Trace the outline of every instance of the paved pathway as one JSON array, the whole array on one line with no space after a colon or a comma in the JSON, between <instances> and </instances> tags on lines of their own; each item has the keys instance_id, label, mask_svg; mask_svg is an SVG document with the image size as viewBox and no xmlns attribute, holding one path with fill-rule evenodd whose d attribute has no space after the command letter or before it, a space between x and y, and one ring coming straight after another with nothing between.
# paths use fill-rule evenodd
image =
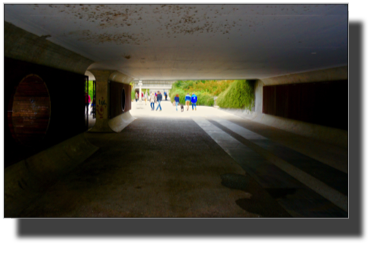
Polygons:
<instances>
[{"instance_id":1,"label":"paved pathway","mask_svg":"<svg viewBox=\"0 0 380 260\"><path fill-rule=\"evenodd\" d=\"M196 111L176 111L169 101L163 101L163 111L151 111L149 105L132 103L132 115L137 118L119 134L87 134L88 139L101 149L74 171L69 173L21 214L26 217L347 217L348 186L347 161L347 150L318 142L246 120L209 107L198 107Z\"/></svg>"}]
</instances>

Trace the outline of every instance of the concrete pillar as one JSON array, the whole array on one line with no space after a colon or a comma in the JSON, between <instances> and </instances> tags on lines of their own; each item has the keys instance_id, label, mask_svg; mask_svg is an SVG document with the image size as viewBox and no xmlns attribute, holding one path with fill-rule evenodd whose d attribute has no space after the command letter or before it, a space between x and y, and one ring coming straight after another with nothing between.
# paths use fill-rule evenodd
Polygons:
<instances>
[{"instance_id":1,"label":"concrete pillar","mask_svg":"<svg viewBox=\"0 0 380 260\"><path fill-rule=\"evenodd\" d=\"M142 87L142 81L140 80L138 84L139 88L139 101L141 101Z\"/></svg>"},{"instance_id":2,"label":"concrete pillar","mask_svg":"<svg viewBox=\"0 0 380 260\"><path fill-rule=\"evenodd\" d=\"M90 129L89 132L119 132L129 124L134 119L128 111L114 118L110 119L109 115L110 105L110 89L109 83L111 80L116 82L129 83L132 79L126 75L120 73L116 71L104 70L89 70L95 76L96 84L96 122L93 128Z\"/></svg>"},{"instance_id":3,"label":"concrete pillar","mask_svg":"<svg viewBox=\"0 0 380 260\"><path fill-rule=\"evenodd\" d=\"M143 109L143 105L141 97L142 97L142 87L143 85L141 79L138 84L139 92L139 102L137 104L136 108L139 109Z\"/></svg>"},{"instance_id":4,"label":"concrete pillar","mask_svg":"<svg viewBox=\"0 0 380 260\"><path fill-rule=\"evenodd\" d=\"M95 76L96 84L96 122L94 127L89 132L114 132L109 126L108 122L109 118L109 83L108 85L109 78L113 71L107 70L89 70Z\"/></svg>"}]
</instances>

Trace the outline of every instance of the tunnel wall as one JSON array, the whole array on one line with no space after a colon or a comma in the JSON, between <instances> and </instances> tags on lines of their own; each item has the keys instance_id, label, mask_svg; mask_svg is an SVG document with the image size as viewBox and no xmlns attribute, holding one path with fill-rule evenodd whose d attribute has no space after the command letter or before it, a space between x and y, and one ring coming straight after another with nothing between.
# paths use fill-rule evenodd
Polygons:
<instances>
[{"instance_id":1,"label":"tunnel wall","mask_svg":"<svg viewBox=\"0 0 380 260\"><path fill-rule=\"evenodd\" d=\"M340 80L338 81L317 82L309 83L287 84L282 85L268 86L263 86L263 96L262 113L292 119L310 123L348 130L348 80Z\"/></svg>"},{"instance_id":2,"label":"tunnel wall","mask_svg":"<svg viewBox=\"0 0 380 260\"><path fill-rule=\"evenodd\" d=\"M4 21L4 56L6 57L46 66L77 73L84 74L86 70L93 61L49 41L50 36L38 36L22 29L8 22Z\"/></svg>"},{"instance_id":3,"label":"tunnel wall","mask_svg":"<svg viewBox=\"0 0 380 260\"><path fill-rule=\"evenodd\" d=\"M84 93L85 75L27 62L5 57L4 60L4 129L5 167L16 162L26 158L56 144L87 130L84 119ZM29 74L34 74L39 76L45 83L49 92L51 104L51 111L50 120L46 135L40 143L31 147L23 145L18 142L12 137L8 122L7 114L10 104L11 99L15 92L16 88L22 79Z\"/></svg>"},{"instance_id":4,"label":"tunnel wall","mask_svg":"<svg viewBox=\"0 0 380 260\"><path fill-rule=\"evenodd\" d=\"M110 118L113 118L124 113L129 111L131 108L131 85L112 81L110 83L110 110L109 112ZM123 110L122 101L123 91L121 90L124 90L124 108Z\"/></svg>"},{"instance_id":5,"label":"tunnel wall","mask_svg":"<svg viewBox=\"0 0 380 260\"><path fill-rule=\"evenodd\" d=\"M348 115L348 66L334 68L300 73L280 76L271 78L257 79L254 86L255 98L255 106L254 111L237 109L222 109L225 111L250 120L300 135L308 137L324 142L336 145L344 148L348 148L348 133L347 129ZM321 120L327 120L323 126L321 122L315 123L284 117L284 111L279 112L280 116L263 113L264 90L264 86L295 85L307 83L310 86L321 86L325 85L330 87L324 88L324 91L320 91L321 101L316 104L312 110L318 112ZM328 104L337 101L337 107ZM336 100L331 102L331 98ZM274 98L271 99L274 103ZM300 102L303 102L301 97ZM342 82L339 84L335 83Z\"/></svg>"},{"instance_id":6,"label":"tunnel wall","mask_svg":"<svg viewBox=\"0 0 380 260\"><path fill-rule=\"evenodd\" d=\"M346 130L348 129L348 66L292 74L257 80L255 86L255 112L315 124Z\"/></svg>"},{"instance_id":7,"label":"tunnel wall","mask_svg":"<svg viewBox=\"0 0 380 260\"><path fill-rule=\"evenodd\" d=\"M76 136L66 140L24 160L5 168L4 173L4 218L14 217L13 218L19 217L23 209L29 206L31 202L40 196L61 177L79 165L99 149L88 141L85 132Z\"/></svg>"}]
</instances>

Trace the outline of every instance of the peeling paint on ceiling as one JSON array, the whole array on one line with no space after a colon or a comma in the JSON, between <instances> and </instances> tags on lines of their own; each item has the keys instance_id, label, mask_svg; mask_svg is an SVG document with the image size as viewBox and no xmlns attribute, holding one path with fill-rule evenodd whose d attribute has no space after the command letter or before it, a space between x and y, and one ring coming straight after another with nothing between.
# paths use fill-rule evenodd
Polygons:
<instances>
[{"instance_id":1,"label":"peeling paint on ceiling","mask_svg":"<svg viewBox=\"0 0 380 260\"><path fill-rule=\"evenodd\" d=\"M40 36L49 36L48 40L96 61L90 69L116 69L138 79L169 79L192 78L202 79L213 78L256 78L281 75L303 71L347 65L347 30L348 24L347 5L151 5L59 4L11 5L5 4L5 20Z\"/></svg>"}]
</instances>

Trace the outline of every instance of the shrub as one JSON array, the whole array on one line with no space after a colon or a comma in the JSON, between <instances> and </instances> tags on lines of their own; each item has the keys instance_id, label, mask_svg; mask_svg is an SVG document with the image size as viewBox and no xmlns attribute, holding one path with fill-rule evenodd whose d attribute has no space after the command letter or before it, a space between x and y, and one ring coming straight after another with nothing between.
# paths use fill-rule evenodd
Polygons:
<instances>
[{"instance_id":1,"label":"shrub","mask_svg":"<svg viewBox=\"0 0 380 260\"><path fill-rule=\"evenodd\" d=\"M219 95L217 101L217 105L222 108L246 108L251 110L252 106L254 106L254 92L253 88L252 83L245 80L235 80L226 90Z\"/></svg>"},{"instance_id":2,"label":"shrub","mask_svg":"<svg viewBox=\"0 0 380 260\"><path fill-rule=\"evenodd\" d=\"M198 99L197 104L200 105L209 106L213 106L214 104L214 96L208 93L194 93L197 95Z\"/></svg>"},{"instance_id":3,"label":"shrub","mask_svg":"<svg viewBox=\"0 0 380 260\"><path fill-rule=\"evenodd\" d=\"M92 102L93 102L94 94L94 86L93 82L95 81L88 81L88 95L90 95L91 101Z\"/></svg>"},{"instance_id":4,"label":"shrub","mask_svg":"<svg viewBox=\"0 0 380 260\"><path fill-rule=\"evenodd\" d=\"M172 88L169 92L170 99L173 101L176 94L179 94L180 99L180 103L184 103L185 97L188 92L191 95L193 93L197 94L198 100L197 104L199 105L214 106L214 96L218 95L226 89L228 88L229 84L233 82L232 80L189 80L187 81L177 81L173 83Z\"/></svg>"}]
</instances>

